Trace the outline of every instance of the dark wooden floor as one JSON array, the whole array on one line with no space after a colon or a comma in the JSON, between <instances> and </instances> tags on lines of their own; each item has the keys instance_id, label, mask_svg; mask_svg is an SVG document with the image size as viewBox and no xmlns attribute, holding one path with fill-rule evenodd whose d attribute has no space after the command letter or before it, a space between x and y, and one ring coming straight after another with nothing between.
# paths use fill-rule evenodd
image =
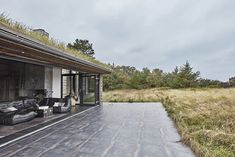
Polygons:
<instances>
[{"instance_id":1,"label":"dark wooden floor","mask_svg":"<svg viewBox=\"0 0 235 157\"><path fill-rule=\"evenodd\" d=\"M34 118L33 120L26 122L14 125L10 125L8 126L4 125L0 125L0 136L3 137L8 136L23 130L27 128L33 127L39 124L44 123L45 123L54 119L64 116L66 114L55 114L57 115L53 115L46 118Z\"/></svg>"},{"instance_id":2,"label":"dark wooden floor","mask_svg":"<svg viewBox=\"0 0 235 157\"><path fill-rule=\"evenodd\" d=\"M0 144L2 144L2 141L6 141L9 139L15 138L15 137L23 135L28 132L30 132L34 130L55 122L59 120L72 115L83 111L90 108L92 106L85 106L75 105L77 106L73 106L70 112L61 114L53 114L49 116L44 118L40 117L37 117L32 120L14 125L0 125Z\"/></svg>"},{"instance_id":3,"label":"dark wooden floor","mask_svg":"<svg viewBox=\"0 0 235 157\"><path fill-rule=\"evenodd\" d=\"M191 150L180 142L180 138L176 130L172 121L168 118L163 106L159 103L118 103L114 104L104 104L86 112L73 117L51 127L25 138L6 147L0 149L0 156L18 157L22 156L31 157L58 157L63 156L68 157L72 156L81 157L152 157L193 157L194 155Z\"/></svg>"}]
</instances>

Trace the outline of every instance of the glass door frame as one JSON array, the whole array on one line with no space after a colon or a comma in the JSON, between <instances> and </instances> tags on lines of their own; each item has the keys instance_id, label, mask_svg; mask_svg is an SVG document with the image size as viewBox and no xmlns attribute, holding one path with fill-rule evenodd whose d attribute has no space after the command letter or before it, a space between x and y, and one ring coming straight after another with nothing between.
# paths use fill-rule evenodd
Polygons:
<instances>
[{"instance_id":1,"label":"glass door frame","mask_svg":"<svg viewBox=\"0 0 235 157\"><path fill-rule=\"evenodd\" d=\"M80 105L99 105L100 103L100 75L98 74L80 73L82 72L76 73L70 73L72 72L65 74L61 74L61 98L63 98L63 77L69 76L71 80L73 83L71 84L70 82L70 90L72 90L72 88L78 88L78 95L80 98ZM94 103L90 104L84 104L84 96L85 98L84 92L85 92L83 88L84 83L86 83L83 78L86 77L84 78L94 77L95 81L94 94L95 99ZM78 87L72 87L71 85L75 86L74 79L77 76L79 76L78 85L77 83Z\"/></svg>"},{"instance_id":2,"label":"glass door frame","mask_svg":"<svg viewBox=\"0 0 235 157\"><path fill-rule=\"evenodd\" d=\"M80 105L99 105L100 103L100 75L98 74L94 74L80 73L79 76L79 85L80 101ZM84 96L85 98L84 92L85 92L83 88L84 83L86 83L83 78L92 78L90 77L94 77L95 81L94 94L95 94L94 96L95 100L93 104L84 104Z\"/></svg>"},{"instance_id":3,"label":"glass door frame","mask_svg":"<svg viewBox=\"0 0 235 157\"><path fill-rule=\"evenodd\" d=\"M76 82L75 84L76 80L76 76L80 75L78 74L80 73L72 73L71 69L69 72L70 73L62 74L61 75L61 98L65 97L64 96L64 92L63 94L64 89L64 85L63 78L66 77L70 77L69 80L70 78L69 85L70 83L69 91L70 89L70 94L74 92L74 94L78 94L78 95L75 96L79 96L79 94L80 93L76 93L76 89L78 89L78 87L76 87Z\"/></svg>"}]
</instances>

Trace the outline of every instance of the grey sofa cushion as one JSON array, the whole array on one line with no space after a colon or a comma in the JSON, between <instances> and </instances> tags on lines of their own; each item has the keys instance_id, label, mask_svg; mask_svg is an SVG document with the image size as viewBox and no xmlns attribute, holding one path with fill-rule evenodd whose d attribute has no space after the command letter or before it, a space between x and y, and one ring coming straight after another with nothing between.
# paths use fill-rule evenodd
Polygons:
<instances>
[{"instance_id":1,"label":"grey sofa cushion","mask_svg":"<svg viewBox=\"0 0 235 157\"><path fill-rule=\"evenodd\" d=\"M8 107L4 108L0 108L0 112L3 112L4 113L17 111L18 110L14 107Z\"/></svg>"},{"instance_id":2,"label":"grey sofa cushion","mask_svg":"<svg viewBox=\"0 0 235 157\"><path fill-rule=\"evenodd\" d=\"M66 96L65 99L65 103L61 103L61 105L55 106L53 108L53 113L62 113L69 112L71 109L71 97L70 96Z\"/></svg>"},{"instance_id":3,"label":"grey sofa cushion","mask_svg":"<svg viewBox=\"0 0 235 157\"><path fill-rule=\"evenodd\" d=\"M24 115L17 114L12 117L12 122L9 124L16 124L27 121L31 120L38 115L36 114L38 113L36 113L32 111L26 114L22 114Z\"/></svg>"}]
</instances>

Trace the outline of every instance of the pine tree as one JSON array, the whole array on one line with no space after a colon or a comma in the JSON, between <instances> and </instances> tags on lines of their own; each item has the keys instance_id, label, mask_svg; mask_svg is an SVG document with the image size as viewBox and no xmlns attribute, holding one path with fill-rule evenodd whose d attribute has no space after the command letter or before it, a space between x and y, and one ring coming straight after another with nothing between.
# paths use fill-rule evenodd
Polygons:
<instances>
[{"instance_id":1,"label":"pine tree","mask_svg":"<svg viewBox=\"0 0 235 157\"><path fill-rule=\"evenodd\" d=\"M95 52L94 51L92 47L92 43L89 43L89 40L86 40L76 39L75 42L71 43L73 44L70 43L66 46L69 48L74 49L81 52L86 55L91 56L89 57L94 57Z\"/></svg>"}]
</instances>

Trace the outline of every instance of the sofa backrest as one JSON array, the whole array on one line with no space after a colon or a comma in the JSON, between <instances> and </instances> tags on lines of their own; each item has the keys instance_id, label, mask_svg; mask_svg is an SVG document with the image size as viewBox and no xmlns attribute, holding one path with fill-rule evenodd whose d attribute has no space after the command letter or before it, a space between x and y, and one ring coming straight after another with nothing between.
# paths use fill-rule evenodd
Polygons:
<instances>
[{"instance_id":1,"label":"sofa backrest","mask_svg":"<svg viewBox=\"0 0 235 157\"><path fill-rule=\"evenodd\" d=\"M65 102L65 99L57 98L44 98L39 104L39 106L46 106L53 107L53 106L55 102Z\"/></svg>"}]
</instances>

